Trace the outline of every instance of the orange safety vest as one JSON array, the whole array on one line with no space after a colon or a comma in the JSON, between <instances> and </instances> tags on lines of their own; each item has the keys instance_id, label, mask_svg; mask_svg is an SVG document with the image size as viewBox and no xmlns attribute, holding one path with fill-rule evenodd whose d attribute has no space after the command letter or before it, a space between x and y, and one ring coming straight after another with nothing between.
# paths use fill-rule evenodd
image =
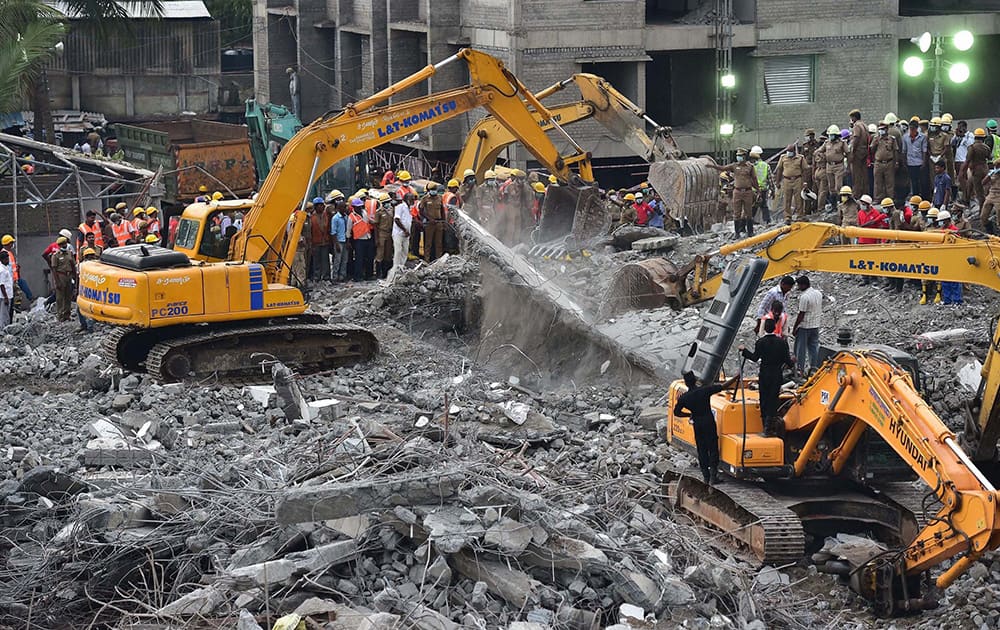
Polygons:
<instances>
[{"instance_id":1,"label":"orange safety vest","mask_svg":"<svg viewBox=\"0 0 1000 630\"><path fill-rule=\"evenodd\" d=\"M360 215L356 212L352 212L350 215L352 222L352 236L355 240L362 239L371 232L371 225Z\"/></svg>"},{"instance_id":2,"label":"orange safety vest","mask_svg":"<svg viewBox=\"0 0 1000 630\"><path fill-rule=\"evenodd\" d=\"M370 214L370 216L374 216L374 212L377 210L378 204L378 200L370 197L366 199L364 205L366 212Z\"/></svg>"},{"instance_id":3,"label":"orange safety vest","mask_svg":"<svg viewBox=\"0 0 1000 630\"><path fill-rule=\"evenodd\" d=\"M13 279L15 283L19 280L20 274L19 266L17 263L14 251L12 249L8 249L4 248L9 254L9 258L10 266L12 270Z\"/></svg>"},{"instance_id":4,"label":"orange safety vest","mask_svg":"<svg viewBox=\"0 0 1000 630\"><path fill-rule=\"evenodd\" d=\"M397 189L396 193L398 198L402 200L406 193L411 193L416 194L414 189L404 184Z\"/></svg>"},{"instance_id":5,"label":"orange safety vest","mask_svg":"<svg viewBox=\"0 0 1000 630\"><path fill-rule=\"evenodd\" d=\"M160 235L160 224L159 220L153 219L147 219L147 233Z\"/></svg>"},{"instance_id":6,"label":"orange safety vest","mask_svg":"<svg viewBox=\"0 0 1000 630\"><path fill-rule=\"evenodd\" d=\"M79 229L84 238L85 243L85 237L87 233L94 233L95 245L102 247L104 247L104 243L103 232L99 223L95 222L92 226L88 226L85 222L80 224Z\"/></svg>"},{"instance_id":7,"label":"orange safety vest","mask_svg":"<svg viewBox=\"0 0 1000 630\"><path fill-rule=\"evenodd\" d=\"M124 246L131 236L134 231L133 226L128 222L123 220L118 224L112 224L112 232L117 242L118 246Z\"/></svg>"}]
</instances>

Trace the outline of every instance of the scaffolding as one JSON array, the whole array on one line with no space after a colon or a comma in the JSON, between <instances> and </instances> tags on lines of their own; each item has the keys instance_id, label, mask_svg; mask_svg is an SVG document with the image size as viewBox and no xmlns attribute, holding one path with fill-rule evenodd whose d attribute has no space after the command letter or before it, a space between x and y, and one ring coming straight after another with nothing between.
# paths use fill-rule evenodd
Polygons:
<instances>
[{"instance_id":1,"label":"scaffolding","mask_svg":"<svg viewBox=\"0 0 1000 630\"><path fill-rule=\"evenodd\" d=\"M735 19L732 0L715 0L715 8L713 18L715 51L716 49L716 111L714 129L714 146L716 158L724 163L732 162L732 133L724 135L722 131L722 123L732 124L732 88L723 85L722 77L732 75L732 60L733 26Z\"/></svg>"},{"instance_id":2,"label":"scaffolding","mask_svg":"<svg viewBox=\"0 0 1000 630\"><path fill-rule=\"evenodd\" d=\"M124 202L131 206L148 201L157 206L163 193L153 172L132 166L123 162L97 158L54 145L0 133L0 213L12 212L12 227L6 231L18 239L21 230L20 213L28 209L33 211L39 208L49 216L53 207L73 205L81 221L89 206L102 208ZM51 232L67 226L60 225Z\"/></svg>"}]
</instances>

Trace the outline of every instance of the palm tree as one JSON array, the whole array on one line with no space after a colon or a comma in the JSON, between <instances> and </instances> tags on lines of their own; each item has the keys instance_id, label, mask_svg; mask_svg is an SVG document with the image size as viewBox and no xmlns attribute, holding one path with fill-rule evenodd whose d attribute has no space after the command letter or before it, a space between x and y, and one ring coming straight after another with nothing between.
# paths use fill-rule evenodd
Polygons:
<instances>
[{"instance_id":1,"label":"palm tree","mask_svg":"<svg viewBox=\"0 0 1000 630\"><path fill-rule=\"evenodd\" d=\"M55 55L57 45L63 36L64 27L60 20L62 15L39 0L0 0L0 112L11 112L20 111L30 88L43 67Z\"/></svg>"}]
</instances>

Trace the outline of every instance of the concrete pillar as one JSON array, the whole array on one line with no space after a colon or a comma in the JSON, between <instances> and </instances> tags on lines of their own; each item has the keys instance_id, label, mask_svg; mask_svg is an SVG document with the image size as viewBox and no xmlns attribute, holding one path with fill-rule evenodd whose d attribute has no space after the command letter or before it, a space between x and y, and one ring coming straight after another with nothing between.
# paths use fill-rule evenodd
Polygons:
<instances>
[{"instance_id":1,"label":"concrete pillar","mask_svg":"<svg viewBox=\"0 0 1000 630\"><path fill-rule=\"evenodd\" d=\"M134 76L128 75L124 77L125 87L125 92L124 96L125 102L125 110L126 116L135 116Z\"/></svg>"},{"instance_id":2,"label":"concrete pillar","mask_svg":"<svg viewBox=\"0 0 1000 630\"><path fill-rule=\"evenodd\" d=\"M71 90L72 98L71 96L72 108L75 110L81 110L80 79L76 74L71 77Z\"/></svg>"}]
</instances>

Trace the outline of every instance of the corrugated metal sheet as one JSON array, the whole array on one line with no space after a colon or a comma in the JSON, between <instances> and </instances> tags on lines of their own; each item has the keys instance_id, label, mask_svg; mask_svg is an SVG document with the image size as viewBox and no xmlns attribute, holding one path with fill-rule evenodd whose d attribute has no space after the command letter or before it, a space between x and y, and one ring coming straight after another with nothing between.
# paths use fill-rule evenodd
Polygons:
<instances>
[{"instance_id":1,"label":"corrugated metal sheet","mask_svg":"<svg viewBox=\"0 0 1000 630\"><path fill-rule=\"evenodd\" d=\"M212 17L202 0L164 0L162 19L208 19ZM126 11L129 18L151 18L156 17L149 8L149 4L144 2L134 2L132 3L119 3ZM47 0L45 3L73 19L78 16L69 12L66 3L59 0Z\"/></svg>"},{"instance_id":2,"label":"corrugated metal sheet","mask_svg":"<svg viewBox=\"0 0 1000 630\"><path fill-rule=\"evenodd\" d=\"M764 59L764 86L767 104L793 104L813 102L813 80L814 58L808 55L773 57Z\"/></svg>"}]
</instances>

